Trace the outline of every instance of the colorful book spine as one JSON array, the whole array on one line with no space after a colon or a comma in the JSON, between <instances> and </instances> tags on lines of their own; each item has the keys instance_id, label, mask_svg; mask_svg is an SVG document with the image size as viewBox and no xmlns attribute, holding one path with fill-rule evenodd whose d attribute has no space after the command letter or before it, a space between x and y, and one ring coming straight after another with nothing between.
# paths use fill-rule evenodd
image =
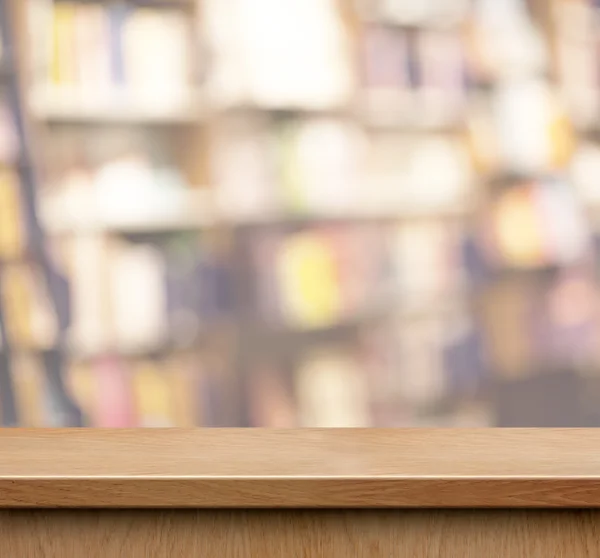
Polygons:
<instances>
[{"instance_id":1,"label":"colorful book spine","mask_svg":"<svg viewBox=\"0 0 600 558\"><path fill-rule=\"evenodd\" d=\"M196 416L202 414L199 408L200 402L196 396L197 392L196 385L198 381L198 377L195 373L198 364L199 354L193 353L184 355L178 355L171 357L165 362L163 373L167 376L169 400L169 405L172 417L172 422L173 426L188 428L196 426Z\"/></svg>"},{"instance_id":2,"label":"colorful book spine","mask_svg":"<svg viewBox=\"0 0 600 558\"><path fill-rule=\"evenodd\" d=\"M70 275L70 286L73 311L73 321L72 332L74 345L80 351L93 353L108 347L110 339L110 303L108 283L109 274L108 245L106 240L95 234L82 234L75 237L71 242Z\"/></svg>"},{"instance_id":3,"label":"colorful book spine","mask_svg":"<svg viewBox=\"0 0 600 558\"><path fill-rule=\"evenodd\" d=\"M111 73L110 28L109 13L104 6L97 4L82 4L77 7L75 16L77 55L77 77L78 85L85 89L87 95L106 95L112 79Z\"/></svg>"},{"instance_id":4,"label":"colorful book spine","mask_svg":"<svg viewBox=\"0 0 600 558\"><path fill-rule=\"evenodd\" d=\"M43 371L37 358L30 355L20 354L14 356L13 361L14 381L17 403L19 411L19 426L24 427L38 427L49 426L47 417L45 412L47 387L45 384Z\"/></svg>"},{"instance_id":5,"label":"colorful book spine","mask_svg":"<svg viewBox=\"0 0 600 558\"><path fill-rule=\"evenodd\" d=\"M75 22L76 4L68 2L60 2L54 5L53 20L53 59L51 69L52 80L54 84L61 86L72 86L76 83L77 73L77 60L75 30Z\"/></svg>"},{"instance_id":6,"label":"colorful book spine","mask_svg":"<svg viewBox=\"0 0 600 558\"><path fill-rule=\"evenodd\" d=\"M172 400L170 395L169 376L161 367L159 363L148 361L135 363L132 368L134 403L138 426L145 427L162 427L175 426L172 406Z\"/></svg>"},{"instance_id":7,"label":"colorful book spine","mask_svg":"<svg viewBox=\"0 0 600 558\"><path fill-rule=\"evenodd\" d=\"M97 426L98 420L96 399L102 397L97 390L98 379L92 367L87 363L71 363L67 370L66 384L67 388L72 395L76 404L78 405L82 412L84 425L92 427Z\"/></svg>"},{"instance_id":8,"label":"colorful book spine","mask_svg":"<svg viewBox=\"0 0 600 558\"><path fill-rule=\"evenodd\" d=\"M151 348L165 342L168 331L164 285L164 260L158 250L149 245L120 245L116 244L111 256L110 281L112 312L115 340L119 347L135 349L140 348Z\"/></svg>"},{"instance_id":9,"label":"colorful book spine","mask_svg":"<svg viewBox=\"0 0 600 558\"><path fill-rule=\"evenodd\" d=\"M298 417L294 402L283 375L283 371L279 368L271 365L266 365L253 372L249 381L249 391L250 425L255 427L276 428L291 428L297 425Z\"/></svg>"},{"instance_id":10,"label":"colorful book spine","mask_svg":"<svg viewBox=\"0 0 600 558\"><path fill-rule=\"evenodd\" d=\"M97 377L97 426L111 428L132 427L136 424L131 381L131 371L127 365L114 358L103 358L96 362L94 372Z\"/></svg>"},{"instance_id":11,"label":"colorful book spine","mask_svg":"<svg viewBox=\"0 0 600 558\"><path fill-rule=\"evenodd\" d=\"M32 281L30 270L26 264L12 264L3 268L2 275L1 293L5 324L7 332L8 342L19 348L32 348L34 341L32 327Z\"/></svg>"},{"instance_id":12,"label":"colorful book spine","mask_svg":"<svg viewBox=\"0 0 600 558\"><path fill-rule=\"evenodd\" d=\"M19 189L19 184L16 175L10 171L0 169L0 260L9 260L17 258L24 248L23 227Z\"/></svg>"},{"instance_id":13,"label":"colorful book spine","mask_svg":"<svg viewBox=\"0 0 600 558\"><path fill-rule=\"evenodd\" d=\"M352 358L336 352L319 354L308 358L296 373L296 391L300 424L305 427L362 427L369 426L371 422L367 387L365 381L364 372Z\"/></svg>"},{"instance_id":14,"label":"colorful book spine","mask_svg":"<svg viewBox=\"0 0 600 558\"><path fill-rule=\"evenodd\" d=\"M7 164L12 164L17 158L19 150L18 141L15 129L15 123L11 112L7 103L0 101L0 165Z\"/></svg>"},{"instance_id":15,"label":"colorful book spine","mask_svg":"<svg viewBox=\"0 0 600 558\"><path fill-rule=\"evenodd\" d=\"M307 329L329 327L340 319L343 309L343 302L338 273L331 245L325 236L317 231L310 231L292 235L284 239L280 246L277 258L277 271L281 304L289 325Z\"/></svg>"},{"instance_id":16,"label":"colorful book spine","mask_svg":"<svg viewBox=\"0 0 600 558\"><path fill-rule=\"evenodd\" d=\"M118 3L109 7L109 42L108 46L110 55L111 72L113 84L119 87L125 86L126 82L123 39L124 29L127 20L130 15L130 9L126 4Z\"/></svg>"}]
</instances>

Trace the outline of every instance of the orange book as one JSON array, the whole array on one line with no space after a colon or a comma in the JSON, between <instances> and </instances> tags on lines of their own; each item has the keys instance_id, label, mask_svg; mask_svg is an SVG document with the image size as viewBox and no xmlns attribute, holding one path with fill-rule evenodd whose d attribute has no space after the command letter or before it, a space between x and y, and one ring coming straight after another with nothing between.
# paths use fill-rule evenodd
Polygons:
<instances>
[{"instance_id":1,"label":"orange book","mask_svg":"<svg viewBox=\"0 0 600 558\"><path fill-rule=\"evenodd\" d=\"M133 369L133 391L138 420L138 426L147 427L159 427L174 426L173 421L171 392L169 384L169 376L166 370L161 369L160 364L151 361L147 361L135 365Z\"/></svg>"},{"instance_id":2,"label":"orange book","mask_svg":"<svg viewBox=\"0 0 600 558\"><path fill-rule=\"evenodd\" d=\"M21 208L18 179L13 172L6 170L0 170L0 260L14 259L23 251L23 242Z\"/></svg>"},{"instance_id":3,"label":"orange book","mask_svg":"<svg viewBox=\"0 0 600 558\"><path fill-rule=\"evenodd\" d=\"M20 420L20 426L25 427L37 427L48 426L45 419L45 414L46 402L44 394L45 390L43 372L37 359L30 355L18 354L13 359L13 376L14 380L17 404Z\"/></svg>"},{"instance_id":4,"label":"orange book","mask_svg":"<svg viewBox=\"0 0 600 558\"><path fill-rule=\"evenodd\" d=\"M545 241L543 237L542 222L530 187L513 189L504 194L496 205L494 220L497 243L504 260L511 266L529 268L545 264Z\"/></svg>"}]
</instances>

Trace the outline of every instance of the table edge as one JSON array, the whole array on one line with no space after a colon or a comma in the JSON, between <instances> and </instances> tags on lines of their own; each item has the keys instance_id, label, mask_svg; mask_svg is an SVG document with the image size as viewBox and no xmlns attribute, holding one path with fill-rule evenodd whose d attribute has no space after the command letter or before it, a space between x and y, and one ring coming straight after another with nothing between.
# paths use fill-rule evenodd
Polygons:
<instances>
[{"instance_id":1,"label":"table edge","mask_svg":"<svg viewBox=\"0 0 600 558\"><path fill-rule=\"evenodd\" d=\"M240 429L144 429L122 430L94 429L0 429L0 508L92 507L97 508L399 508L510 507L561 508L600 507L600 429L308 429L286 430Z\"/></svg>"}]
</instances>

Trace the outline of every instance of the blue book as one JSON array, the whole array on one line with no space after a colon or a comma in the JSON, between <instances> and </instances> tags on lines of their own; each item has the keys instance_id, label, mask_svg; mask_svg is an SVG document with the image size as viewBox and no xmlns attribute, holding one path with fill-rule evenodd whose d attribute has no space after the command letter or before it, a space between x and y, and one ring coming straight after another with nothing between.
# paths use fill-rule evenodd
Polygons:
<instances>
[{"instance_id":1,"label":"blue book","mask_svg":"<svg viewBox=\"0 0 600 558\"><path fill-rule=\"evenodd\" d=\"M130 14L131 10L129 7L123 4L116 4L109 7L110 46L111 74L114 85L125 86L124 50L123 45L123 36L125 23Z\"/></svg>"},{"instance_id":2,"label":"blue book","mask_svg":"<svg viewBox=\"0 0 600 558\"><path fill-rule=\"evenodd\" d=\"M476 329L469 329L464 335L444 347L443 353L444 369L448 379L449 392L455 396L468 395L476 393L482 385L485 376L486 368L483 357L483 350L481 337Z\"/></svg>"}]
</instances>

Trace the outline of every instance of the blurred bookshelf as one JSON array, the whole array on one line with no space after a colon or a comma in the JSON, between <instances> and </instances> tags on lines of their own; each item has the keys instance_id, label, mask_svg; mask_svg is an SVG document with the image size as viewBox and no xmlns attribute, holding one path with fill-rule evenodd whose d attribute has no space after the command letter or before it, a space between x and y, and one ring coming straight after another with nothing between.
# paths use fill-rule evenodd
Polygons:
<instances>
[{"instance_id":1,"label":"blurred bookshelf","mask_svg":"<svg viewBox=\"0 0 600 558\"><path fill-rule=\"evenodd\" d=\"M10 355L0 362L14 380L11 396L21 425L73 425L73 413L63 410L70 395L89 426L396 426L593 425L600 419L592 401L600 365L599 281L600 149L595 131L599 116L597 5L591 1L391 0L3 0L22 16L12 30L22 46L19 64L21 102L31 123L36 209L48 257L68 285L49 293L26 238L31 225L20 209L13 162L18 159L11 103L0 103L0 252L3 290ZM57 393L43 364L51 362L68 393ZM55 317L55 298L69 319Z\"/></svg>"}]
</instances>

